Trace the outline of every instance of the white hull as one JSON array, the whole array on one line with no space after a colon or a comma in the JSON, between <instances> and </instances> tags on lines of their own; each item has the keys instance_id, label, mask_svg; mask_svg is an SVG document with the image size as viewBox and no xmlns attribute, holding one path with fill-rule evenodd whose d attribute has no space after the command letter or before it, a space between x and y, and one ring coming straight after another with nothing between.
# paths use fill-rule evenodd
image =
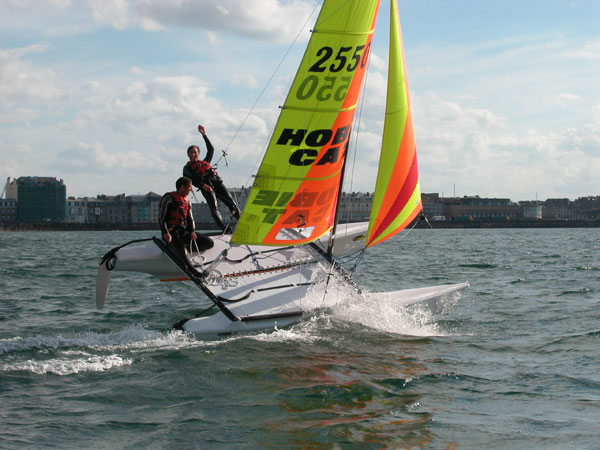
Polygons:
<instances>
[{"instance_id":1,"label":"white hull","mask_svg":"<svg viewBox=\"0 0 600 450\"><path fill-rule=\"evenodd\" d=\"M174 262L159 248L151 241L134 247L125 247L116 253L116 263L115 270L122 271L130 271L146 273L153 275L164 281L180 281L188 278ZM237 263L227 263L231 260L239 260L249 255L251 251L260 254L272 252L278 248L289 255L298 253L297 249L293 247L247 246L234 246L229 244L230 235L212 237L215 244L213 248L201 253L205 264L215 260L223 250L229 249L227 259L219 265L218 270L224 273L239 272L256 269L256 265L250 260L241 266ZM336 238L333 254L336 257L354 253L364 248L364 237L367 230L368 223L356 223L345 225L340 225ZM326 251L329 235L317 240L317 245Z\"/></svg>"},{"instance_id":2,"label":"white hull","mask_svg":"<svg viewBox=\"0 0 600 450\"><path fill-rule=\"evenodd\" d=\"M229 235L212 237L215 247L199 254L192 252L192 260L200 272L206 272L206 277L192 279L214 303L216 311L212 314L180 321L175 327L208 338L259 330L286 327L296 322L311 308L306 299L312 286L324 282L329 273L336 270L320 252L326 248L326 239L314 246L287 247L237 246L229 244ZM96 290L96 300L98 308L103 308L106 299L112 270L141 272L153 275L164 281L181 281L190 279L184 270L160 248L161 241L148 241L140 245L126 246L109 252L99 267ZM466 288L468 283L415 289L378 294L397 300L402 306L442 296ZM341 226L337 236L335 255L353 253L362 248L366 224L353 224L349 227Z\"/></svg>"},{"instance_id":3,"label":"white hull","mask_svg":"<svg viewBox=\"0 0 600 450\"><path fill-rule=\"evenodd\" d=\"M208 339L216 339L231 335L267 329L279 329L292 325L300 320L303 314L294 315L287 317L269 318L260 320L244 321L230 321L222 312L218 312L211 316L190 319L181 326L184 331L196 334L199 338ZM468 282L454 284L434 286L371 294L376 298L393 300L399 306L408 306L441 298L456 292L459 292L470 286Z\"/></svg>"}]
</instances>

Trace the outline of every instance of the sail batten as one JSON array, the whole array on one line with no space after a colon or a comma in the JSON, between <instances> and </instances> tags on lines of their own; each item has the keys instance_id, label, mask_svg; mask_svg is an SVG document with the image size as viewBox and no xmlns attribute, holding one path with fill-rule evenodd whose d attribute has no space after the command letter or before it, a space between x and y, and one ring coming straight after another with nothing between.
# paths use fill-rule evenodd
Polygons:
<instances>
[{"instance_id":1,"label":"sail batten","mask_svg":"<svg viewBox=\"0 0 600 450\"><path fill-rule=\"evenodd\" d=\"M285 105L280 108L283 110L289 110L309 112L313 112L330 113L343 112L348 111L355 110L358 104L355 104L348 107L342 108L329 109L323 108L307 108L295 106L285 106Z\"/></svg>"},{"instance_id":2,"label":"sail batten","mask_svg":"<svg viewBox=\"0 0 600 450\"><path fill-rule=\"evenodd\" d=\"M374 34L374 30L372 30L364 32L346 32L338 30L337 30L312 29L314 30L311 30L312 33L331 34L350 36L366 36Z\"/></svg>"}]
</instances>

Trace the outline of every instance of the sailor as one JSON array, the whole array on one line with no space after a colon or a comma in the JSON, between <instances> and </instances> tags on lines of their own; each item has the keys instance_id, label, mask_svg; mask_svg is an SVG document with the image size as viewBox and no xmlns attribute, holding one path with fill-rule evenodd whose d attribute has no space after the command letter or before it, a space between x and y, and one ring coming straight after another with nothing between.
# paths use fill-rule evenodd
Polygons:
<instances>
[{"instance_id":1,"label":"sailor","mask_svg":"<svg viewBox=\"0 0 600 450\"><path fill-rule=\"evenodd\" d=\"M232 232L230 227L223 222L222 216L217 206L217 198L223 202L229 209L234 217L239 219L240 215L240 211L217 172L210 164L214 153L214 148L207 136L203 126L199 125L198 130L203 136L207 149L206 157L200 161L199 156L199 148L195 145L190 146L187 150L189 160L183 169L183 175L191 179L195 187L201 191L211 211L211 215L218 226L226 233Z\"/></svg>"},{"instance_id":2,"label":"sailor","mask_svg":"<svg viewBox=\"0 0 600 450\"><path fill-rule=\"evenodd\" d=\"M187 197L192 189L192 182L190 178L182 177L176 181L176 191L165 193L160 202L159 225L164 240L168 245L169 250L175 250L174 256L179 257L194 275L199 275L190 259L186 249L190 244L193 239L196 243L199 251L203 251L212 248L214 243L209 237L195 231L195 225L190 205Z\"/></svg>"}]
</instances>

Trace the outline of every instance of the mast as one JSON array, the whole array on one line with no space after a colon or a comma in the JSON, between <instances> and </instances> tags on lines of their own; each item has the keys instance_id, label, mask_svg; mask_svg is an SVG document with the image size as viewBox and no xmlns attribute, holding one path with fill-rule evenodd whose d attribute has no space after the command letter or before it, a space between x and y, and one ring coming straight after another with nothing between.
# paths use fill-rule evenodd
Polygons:
<instances>
[{"instance_id":1,"label":"mast","mask_svg":"<svg viewBox=\"0 0 600 450\"><path fill-rule=\"evenodd\" d=\"M349 135L344 153L346 156L344 157L338 190L337 199L335 207L334 220L328 244L327 253L326 255L328 259L332 259L334 243L335 239L335 235L337 228L339 217L339 212L342 198L343 186L345 174L347 163L347 154L349 147L350 137Z\"/></svg>"}]
</instances>

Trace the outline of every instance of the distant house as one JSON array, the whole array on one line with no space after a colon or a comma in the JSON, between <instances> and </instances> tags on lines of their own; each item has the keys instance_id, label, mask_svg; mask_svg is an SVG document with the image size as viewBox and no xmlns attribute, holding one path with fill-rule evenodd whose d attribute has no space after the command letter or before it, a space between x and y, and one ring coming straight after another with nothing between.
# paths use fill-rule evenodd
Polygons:
<instances>
[{"instance_id":1,"label":"distant house","mask_svg":"<svg viewBox=\"0 0 600 450\"><path fill-rule=\"evenodd\" d=\"M17 220L20 222L64 222L66 217L66 187L62 181L52 177L25 176L13 180L8 183L6 188L7 196L9 195L17 200Z\"/></svg>"}]
</instances>

